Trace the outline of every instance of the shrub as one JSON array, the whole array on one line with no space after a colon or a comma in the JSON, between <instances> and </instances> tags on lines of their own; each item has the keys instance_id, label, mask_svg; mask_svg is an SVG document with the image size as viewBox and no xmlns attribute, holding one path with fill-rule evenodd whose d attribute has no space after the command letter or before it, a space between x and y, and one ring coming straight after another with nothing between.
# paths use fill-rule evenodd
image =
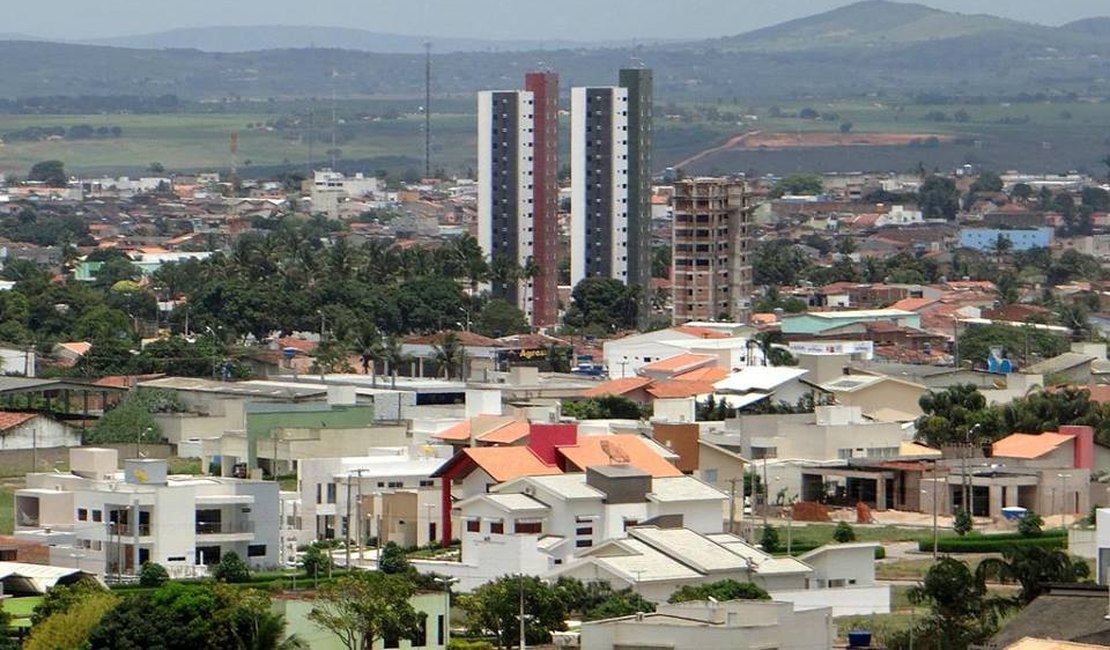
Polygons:
<instances>
[{"instance_id":1,"label":"shrub","mask_svg":"<svg viewBox=\"0 0 1110 650\"><path fill-rule=\"evenodd\" d=\"M1000 553L1009 548L1029 546L1035 546L1050 549L1062 549L1067 547L1067 537L1057 534L1052 535L1046 534L1038 537L1028 537L997 535L942 538L938 540L937 549L939 553ZM924 552L932 552L932 541L919 541L919 551Z\"/></svg>"},{"instance_id":2,"label":"shrub","mask_svg":"<svg viewBox=\"0 0 1110 650\"><path fill-rule=\"evenodd\" d=\"M856 535L853 528L846 521L841 521L836 526L833 533L833 539L839 543L846 543L856 541Z\"/></svg>"},{"instance_id":3,"label":"shrub","mask_svg":"<svg viewBox=\"0 0 1110 650\"><path fill-rule=\"evenodd\" d=\"M213 570L212 574L215 579L223 582L234 583L246 582L250 580L250 571L248 565L234 551L230 551L223 555Z\"/></svg>"},{"instance_id":4,"label":"shrub","mask_svg":"<svg viewBox=\"0 0 1110 650\"><path fill-rule=\"evenodd\" d=\"M332 559L330 554L325 550L325 546L319 543L315 543L308 546L301 559L301 567L309 577L327 576L329 570L332 566Z\"/></svg>"},{"instance_id":5,"label":"shrub","mask_svg":"<svg viewBox=\"0 0 1110 650\"><path fill-rule=\"evenodd\" d=\"M960 537L965 535L973 530L973 519L968 511L960 510L956 514L953 524L953 529Z\"/></svg>"},{"instance_id":6,"label":"shrub","mask_svg":"<svg viewBox=\"0 0 1110 650\"><path fill-rule=\"evenodd\" d=\"M152 587L157 588L169 580L169 576L167 570L160 564L150 562L146 562L141 565L139 580L139 584L144 587Z\"/></svg>"},{"instance_id":7,"label":"shrub","mask_svg":"<svg viewBox=\"0 0 1110 650\"><path fill-rule=\"evenodd\" d=\"M880 560L885 558L886 554L885 547L879 546L875 548L874 556L876 560Z\"/></svg>"},{"instance_id":8,"label":"shrub","mask_svg":"<svg viewBox=\"0 0 1110 650\"><path fill-rule=\"evenodd\" d=\"M763 528L760 540L760 545L763 551L767 553L774 553L780 550L780 543L778 531L774 526L768 525Z\"/></svg>"},{"instance_id":9,"label":"shrub","mask_svg":"<svg viewBox=\"0 0 1110 650\"><path fill-rule=\"evenodd\" d=\"M1017 528L1019 534L1024 537L1039 537L1042 533L1042 527L1044 523L1043 518L1034 511L1030 510L1019 520Z\"/></svg>"}]
</instances>

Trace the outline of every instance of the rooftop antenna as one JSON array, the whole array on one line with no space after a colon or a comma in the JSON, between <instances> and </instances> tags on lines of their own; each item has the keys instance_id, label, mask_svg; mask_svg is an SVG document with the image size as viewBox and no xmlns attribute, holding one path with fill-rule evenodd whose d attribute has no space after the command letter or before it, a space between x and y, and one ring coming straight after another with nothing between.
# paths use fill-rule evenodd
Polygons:
<instances>
[{"instance_id":1,"label":"rooftop antenna","mask_svg":"<svg viewBox=\"0 0 1110 650\"><path fill-rule=\"evenodd\" d=\"M425 102L424 106L425 166L425 178L431 178L431 155L430 132L431 124L430 120L431 108L431 42L427 40L424 44L425 52Z\"/></svg>"},{"instance_id":2,"label":"rooftop antenna","mask_svg":"<svg viewBox=\"0 0 1110 650\"><path fill-rule=\"evenodd\" d=\"M644 61L638 57L630 57L630 59L633 63L636 68L643 69L647 67Z\"/></svg>"}]
</instances>

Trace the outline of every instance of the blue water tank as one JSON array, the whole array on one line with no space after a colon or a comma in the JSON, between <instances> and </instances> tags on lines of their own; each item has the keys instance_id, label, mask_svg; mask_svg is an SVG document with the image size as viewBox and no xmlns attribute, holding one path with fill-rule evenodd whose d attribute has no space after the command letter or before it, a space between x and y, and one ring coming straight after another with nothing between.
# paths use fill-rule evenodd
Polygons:
<instances>
[{"instance_id":1,"label":"blue water tank","mask_svg":"<svg viewBox=\"0 0 1110 650\"><path fill-rule=\"evenodd\" d=\"M872 635L870 631L862 630L853 630L848 632L848 647L853 648L870 648Z\"/></svg>"}]
</instances>

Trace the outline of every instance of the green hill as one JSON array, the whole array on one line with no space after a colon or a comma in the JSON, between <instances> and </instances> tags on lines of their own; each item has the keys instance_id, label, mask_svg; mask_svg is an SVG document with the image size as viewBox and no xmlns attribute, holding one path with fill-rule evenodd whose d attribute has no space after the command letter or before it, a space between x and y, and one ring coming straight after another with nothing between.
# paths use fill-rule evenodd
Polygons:
<instances>
[{"instance_id":1,"label":"green hill","mask_svg":"<svg viewBox=\"0 0 1110 650\"><path fill-rule=\"evenodd\" d=\"M967 15L934 9L923 5L877 0L865 0L821 14L718 40L721 46L750 51L797 51L830 48L855 48L879 46L897 47L915 43L1005 32L1035 35L1046 28L988 15Z\"/></svg>"}]
</instances>

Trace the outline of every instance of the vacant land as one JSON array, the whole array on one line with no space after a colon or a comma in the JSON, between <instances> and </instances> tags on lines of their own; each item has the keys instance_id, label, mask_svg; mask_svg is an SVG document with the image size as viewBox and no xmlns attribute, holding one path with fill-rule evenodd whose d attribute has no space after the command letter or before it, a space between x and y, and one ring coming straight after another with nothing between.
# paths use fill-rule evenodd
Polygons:
<instances>
[{"instance_id":1,"label":"vacant land","mask_svg":"<svg viewBox=\"0 0 1110 650\"><path fill-rule=\"evenodd\" d=\"M1104 125L1110 122L1110 104L1079 102L1006 103L998 102L956 106L873 100L746 106L738 99L732 103L668 105L661 108L656 124L654 166L657 171L681 165L688 173L786 173L816 171L903 171L975 164L996 170L1017 169L1044 172L1084 171L1105 174L1101 160L1110 150ZM82 140L52 139L29 142L9 139L0 147L0 172L22 176L37 161L59 158L76 174L140 174L156 161L172 171L227 170L235 160L242 176L269 175L280 168L302 170L328 164L331 156L331 105L327 102L268 105L260 102L225 113L54 115L0 115L0 136L35 127L120 127L121 136ZM367 173L383 169L396 173L423 168L424 120L419 113L394 111L390 106L340 102L336 146L338 159ZM471 102L453 98L442 104L449 112L432 114L432 167L456 174L471 174L476 161L475 118ZM297 114L302 118L312 110L313 128L271 128L263 125ZM568 151L569 122L564 117L561 127L562 148ZM395 113L387 119L359 114L369 110ZM238 133L238 156L232 157L231 134ZM803 110L816 119L799 118Z\"/></svg>"}]
</instances>

